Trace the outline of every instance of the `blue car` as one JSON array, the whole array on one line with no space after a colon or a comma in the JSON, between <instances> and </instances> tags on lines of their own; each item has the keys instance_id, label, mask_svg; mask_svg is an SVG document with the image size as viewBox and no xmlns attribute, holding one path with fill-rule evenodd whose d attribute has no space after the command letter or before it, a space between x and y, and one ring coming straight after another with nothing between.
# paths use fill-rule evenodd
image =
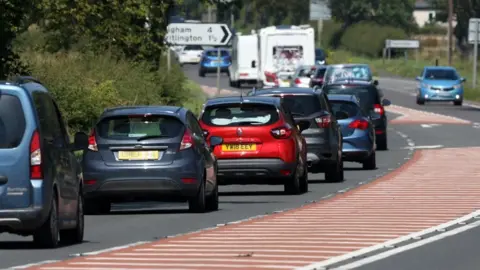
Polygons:
<instances>
[{"instance_id":1,"label":"blue car","mask_svg":"<svg viewBox=\"0 0 480 270\"><path fill-rule=\"evenodd\" d=\"M420 105L424 105L426 101L442 101L453 102L457 106L461 106L463 102L464 91L463 84L466 80L466 79L460 76L455 68L447 66L432 66L424 68L421 75L415 79L420 82L417 91L416 103Z\"/></svg>"},{"instance_id":2,"label":"blue car","mask_svg":"<svg viewBox=\"0 0 480 270\"><path fill-rule=\"evenodd\" d=\"M369 115L361 109L359 101L354 95L350 95L330 94L328 97L333 112L341 129L343 140L343 147L342 151L343 155L343 161L357 162L363 164L363 169L370 170L376 169L376 159L375 146L376 142L375 137L375 129L371 119L381 117L374 112Z\"/></svg>"},{"instance_id":3,"label":"blue car","mask_svg":"<svg viewBox=\"0 0 480 270\"><path fill-rule=\"evenodd\" d=\"M204 77L206 73L216 73L219 66L222 73L228 73L228 68L231 64L232 59L228 50L224 49L220 49L220 59L218 56L218 49L209 49L205 50L201 57L199 71L199 76Z\"/></svg>"}]
</instances>

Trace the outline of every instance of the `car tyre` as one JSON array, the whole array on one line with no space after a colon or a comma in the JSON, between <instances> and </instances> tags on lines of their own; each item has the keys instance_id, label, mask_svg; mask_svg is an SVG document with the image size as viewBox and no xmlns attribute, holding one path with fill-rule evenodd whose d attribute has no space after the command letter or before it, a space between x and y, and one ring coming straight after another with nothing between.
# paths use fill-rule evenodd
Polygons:
<instances>
[{"instance_id":1,"label":"car tyre","mask_svg":"<svg viewBox=\"0 0 480 270\"><path fill-rule=\"evenodd\" d=\"M454 101L454 106L462 106L463 102L463 100L459 100L461 101Z\"/></svg>"},{"instance_id":2,"label":"car tyre","mask_svg":"<svg viewBox=\"0 0 480 270\"><path fill-rule=\"evenodd\" d=\"M299 172L298 167L293 174L287 181L284 185L284 192L290 195L297 195L302 193L301 186L301 175L300 177Z\"/></svg>"},{"instance_id":3,"label":"car tyre","mask_svg":"<svg viewBox=\"0 0 480 270\"><path fill-rule=\"evenodd\" d=\"M380 136L377 136L376 143L376 149L379 150L383 151L388 150L387 135L386 133Z\"/></svg>"},{"instance_id":4,"label":"car tyre","mask_svg":"<svg viewBox=\"0 0 480 270\"><path fill-rule=\"evenodd\" d=\"M329 182L343 182L344 180L344 172L343 161L341 157L341 155L336 162L331 166L330 166L326 169L325 176L325 180Z\"/></svg>"},{"instance_id":5,"label":"car tyre","mask_svg":"<svg viewBox=\"0 0 480 270\"><path fill-rule=\"evenodd\" d=\"M214 190L213 190L211 195L206 199L206 209L209 211L217 211L219 207L219 197L218 184L216 184Z\"/></svg>"},{"instance_id":6,"label":"car tyre","mask_svg":"<svg viewBox=\"0 0 480 270\"><path fill-rule=\"evenodd\" d=\"M96 215L109 214L111 210L111 203L107 201L99 200L85 200L84 203L84 210L85 214L92 215Z\"/></svg>"},{"instance_id":7,"label":"car tyre","mask_svg":"<svg viewBox=\"0 0 480 270\"><path fill-rule=\"evenodd\" d=\"M202 213L206 212L207 208L207 201L205 191L205 182L203 181L200 185L199 189L194 197L190 198L188 202L189 206L189 211L193 213Z\"/></svg>"},{"instance_id":8,"label":"car tyre","mask_svg":"<svg viewBox=\"0 0 480 270\"><path fill-rule=\"evenodd\" d=\"M306 164L306 162L304 165L303 174L301 178L300 179L300 192L303 193L307 193L309 190L308 173L308 168Z\"/></svg>"},{"instance_id":9,"label":"car tyre","mask_svg":"<svg viewBox=\"0 0 480 270\"><path fill-rule=\"evenodd\" d=\"M376 153L374 152L361 164L363 165L363 169L368 170L372 170L376 169Z\"/></svg>"},{"instance_id":10,"label":"car tyre","mask_svg":"<svg viewBox=\"0 0 480 270\"><path fill-rule=\"evenodd\" d=\"M58 207L58 200L55 192L52 198L51 205L49 213L47 218L43 224L34 232L33 237L34 243L38 246L42 248L54 248L58 247L59 243L59 230Z\"/></svg>"},{"instance_id":11,"label":"car tyre","mask_svg":"<svg viewBox=\"0 0 480 270\"><path fill-rule=\"evenodd\" d=\"M60 231L60 239L62 243L69 244L75 244L83 242L84 236L84 209L83 195L80 193L78 197L77 216L76 218L77 222L76 227L72 229L68 229L66 230Z\"/></svg>"},{"instance_id":12,"label":"car tyre","mask_svg":"<svg viewBox=\"0 0 480 270\"><path fill-rule=\"evenodd\" d=\"M416 102L418 106L419 105L424 105L425 104L425 100L419 99L417 98Z\"/></svg>"},{"instance_id":13,"label":"car tyre","mask_svg":"<svg viewBox=\"0 0 480 270\"><path fill-rule=\"evenodd\" d=\"M198 75L201 77L205 77L205 71L204 71L201 69L199 69L199 71Z\"/></svg>"}]
</instances>

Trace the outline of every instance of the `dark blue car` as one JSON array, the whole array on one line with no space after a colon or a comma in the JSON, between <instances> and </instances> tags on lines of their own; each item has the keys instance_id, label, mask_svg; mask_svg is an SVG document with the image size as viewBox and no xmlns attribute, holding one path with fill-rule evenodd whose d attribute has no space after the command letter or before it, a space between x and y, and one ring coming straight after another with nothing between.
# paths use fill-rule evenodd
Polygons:
<instances>
[{"instance_id":1,"label":"dark blue car","mask_svg":"<svg viewBox=\"0 0 480 270\"><path fill-rule=\"evenodd\" d=\"M230 54L228 50L222 48L220 51L220 59L218 56L218 49L209 49L204 51L200 60L199 75L200 77L204 77L206 73L216 73L219 66L221 73L228 73L228 68L231 64L231 58Z\"/></svg>"}]
</instances>

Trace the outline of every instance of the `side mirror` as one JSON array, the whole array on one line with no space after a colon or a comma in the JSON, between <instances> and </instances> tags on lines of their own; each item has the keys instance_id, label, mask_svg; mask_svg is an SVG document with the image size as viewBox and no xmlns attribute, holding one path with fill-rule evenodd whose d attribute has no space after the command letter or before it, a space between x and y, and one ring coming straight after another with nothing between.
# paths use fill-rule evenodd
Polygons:
<instances>
[{"instance_id":1,"label":"side mirror","mask_svg":"<svg viewBox=\"0 0 480 270\"><path fill-rule=\"evenodd\" d=\"M336 119L339 120L345 119L349 118L349 117L348 113L347 113L343 111L337 111L335 114Z\"/></svg>"},{"instance_id":2,"label":"side mirror","mask_svg":"<svg viewBox=\"0 0 480 270\"><path fill-rule=\"evenodd\" d=\"M305 120L298 120L300 121L296 121L297 128L299 129L300 133L309 128L310 126L310 122Z\"/></svg>"},{"instance_id":3,"label":"side mirror","mask_svg":"<svg viewBox=\"0 0 480 270\"><path fill-rule=\"evenodd\" d=\"M254 68L256 67L256 61L255 60L251 62L251 67Z\"/></svg>"},{"instance_id":4,"label":"side mirror","mask_svg":"<svg viewBox=\"0 0 480 270\"><path fill-rule=\"evenodd\" d=\"M215 146L220 145L223 143L223 138L216 136L211 136L210 139L210 147L212 151L213 151L213 150Z\"/></svg>"},{"instance_id":5,"label":"side mirror","mask_svg":"<svg viewBox=\"0 0 480 270\"><path fill-rule=\"evenodd\" d=\"M417 81L421 81L421 77L419 76L417 76L416 79Z\"/></svg>"},{"instance_id":6,"label":"side mirror","mask_svg":"<svg viewBox=\"0 0 480 270\"><path fill-rule=\"evenodd\" d=\"M83 150L87 149L88 147L88 136L86 133L82 132L77 132L74 137L73 148L74 151Z\"/></svg>"},{"instance_id":7,"label":"side mirror","mask_svg":"<svg viewBox=\"0 0 480 270\"><path fill-rule=\"evenodd\" d=\"M375 86L378 86L379 82L376 80L374 80L373 83Z\"/></svg>"},{"instance_id":8,"label":"side mirror","mask_svg":"<svg viewBox=\"0 0 480 270\"><path fill-rule=\"evenodd\" d=\"M462 78L460 79L462 83L465 82L466 82L466 78Z\"/></svg>"},{"instance_id":9,"label":"side mirror","mask_svg":"<svg viewBox=\"0 0 480 270\"><path fill-rule=\"evenodd\" d=\"M382 106L387 106L391 105L391 101L387 99L383 99L382 102Z\"/></svg>"}]
</instances>

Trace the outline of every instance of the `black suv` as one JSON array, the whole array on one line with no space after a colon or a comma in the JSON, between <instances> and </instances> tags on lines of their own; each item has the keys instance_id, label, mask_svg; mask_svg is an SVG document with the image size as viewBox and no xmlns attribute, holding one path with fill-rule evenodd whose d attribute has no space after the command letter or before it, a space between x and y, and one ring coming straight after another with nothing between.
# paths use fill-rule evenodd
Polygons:
<instances>
[{"instance_id":1,"label":"black suv","mask_svg":"<svg viewBox=\"0 0 480 270\"><path fill-rule=\"evenodd\" d=\"M310 127L302 132L307 144L307 158L309 171L313 173L325 172L325 180L332 182L340 182L344 180L342 153L342 135L326 95L320 90L315 90L308 88L280 88L274 88L254 90L248 94L252 96L273 96L280 97L284 100L284 104L296 121L309 121Z\"/></svg>"},{"instance_id":2,"label":"black suv","mask_svg":"<svg viewBox=\"0 0 480 270\"><path fill-rule=\"evenodd\" d=\"M387 99L383 99L383 93L378 89L376 85L370 82L353 80L347 81L342 80L342 81L326 84L322 87L322 91L326 94L347 94L354 95L359 99L361 108L370 116L375 127L377 150L388 150L387 141L387 119L384 108L392 103Z\"/></svg>"},{"instance_id":3,"label":"black suv","mask_svg":"<svg viewBox=\"0 0 480 270\"><path fill-rule=\"evenodd\" d=\"M309 86L313 88L313 87L317 86L319 87L323 86L324 80L324 76L326 72L327 66L316 66L316 70L311 79L310 82Z\"/></svg>"}]
</instances>

